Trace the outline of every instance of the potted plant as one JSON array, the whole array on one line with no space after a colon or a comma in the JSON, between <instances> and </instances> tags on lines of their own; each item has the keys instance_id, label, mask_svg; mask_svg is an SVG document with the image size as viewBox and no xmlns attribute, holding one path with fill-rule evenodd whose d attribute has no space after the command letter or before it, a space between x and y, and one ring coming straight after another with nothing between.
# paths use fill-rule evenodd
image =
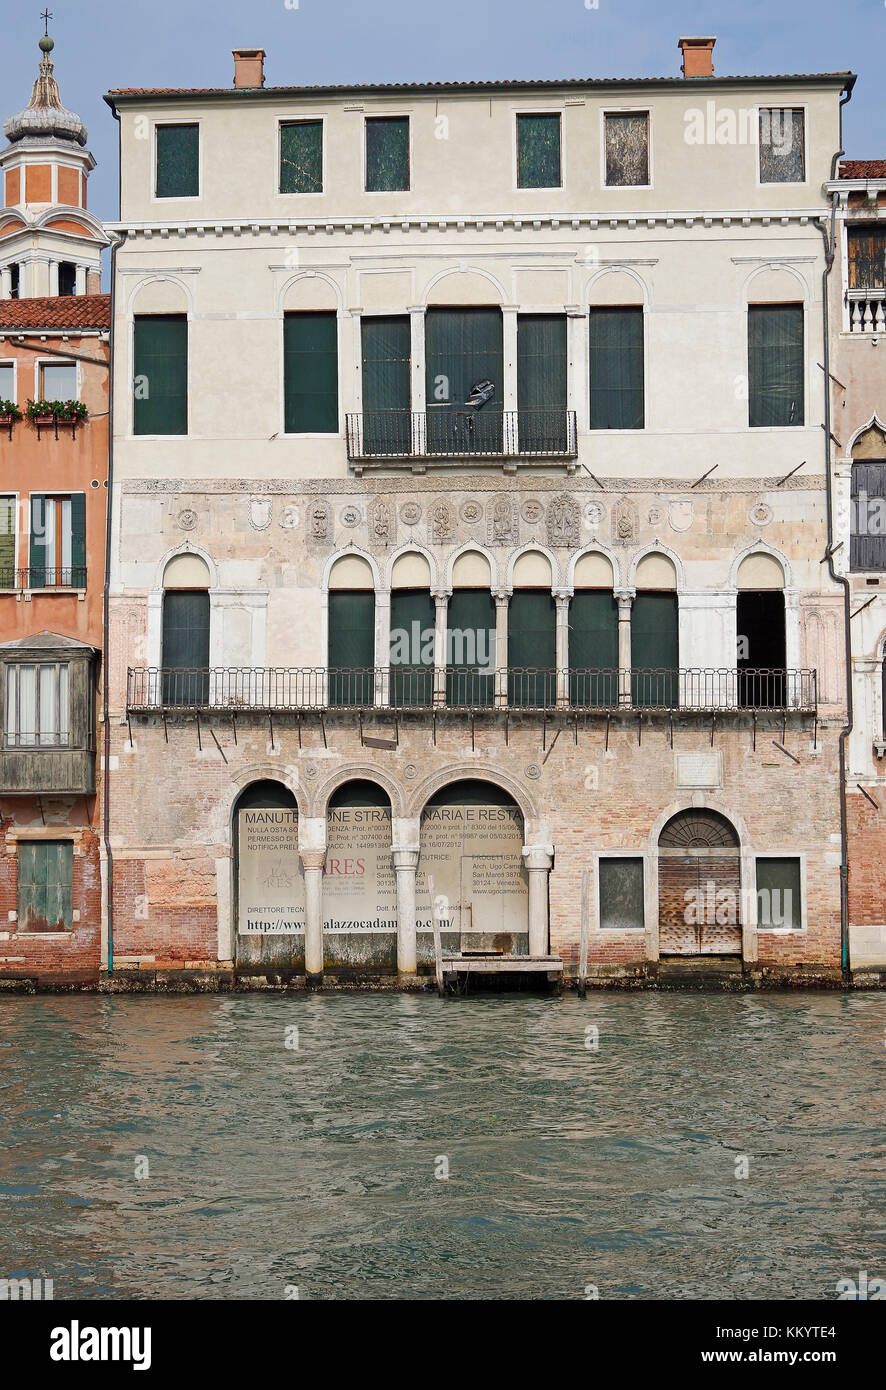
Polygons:
<instances>
[{"instance_id":1,"label":"potted plant","mask_svg":"<svg viewBox=\"0 0 886 1390\"><path fill-rule=\"evenodd\" d=\"M12 437L12 429L13 425L22 419L22 412L13 401L0 398L0 428L8 428L10 441Z\"/></svg>"},{"instance_id":2,"label":"potted plant","mask_svg":"<svg viewBox=\"0 0 886 1390\"><path fill-rule=\"evenodd\" d=\"M41 428L53 427L57 438L59 424L72 424L76 433L76 425L88 419L88 408L81 402L73 399L64 401L40 399L36 401L29 399L27 403L26 412L28 419L37 427L39 439Z\"/></svg>"}]
</instances>

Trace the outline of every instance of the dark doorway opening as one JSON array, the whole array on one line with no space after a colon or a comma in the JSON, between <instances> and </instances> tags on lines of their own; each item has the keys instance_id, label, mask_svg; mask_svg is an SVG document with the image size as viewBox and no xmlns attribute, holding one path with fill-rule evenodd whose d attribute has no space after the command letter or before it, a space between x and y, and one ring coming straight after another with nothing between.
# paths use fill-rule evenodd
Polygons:
<instances>
[{"instance_id":1,"label":"dark doorway opening","mask_svg":"<svg viewBox=\"0 0 886 1390\"><path fill-rule=\"evenodd\" d=\"M738 705L743 708L783 708L785 704L785 680L786 650L784 593L776 590L739 591L737 601L737 631Z\"/></svg>"}]
</instances>

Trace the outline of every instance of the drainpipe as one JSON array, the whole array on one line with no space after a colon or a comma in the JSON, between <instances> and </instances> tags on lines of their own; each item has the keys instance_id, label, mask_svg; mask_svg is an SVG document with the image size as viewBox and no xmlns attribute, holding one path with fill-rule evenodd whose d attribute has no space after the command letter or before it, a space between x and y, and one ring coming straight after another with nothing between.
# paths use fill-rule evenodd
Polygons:
<instances>
[{"instance_id":1,"label":"drainpipe","mask_svg":"<svg viewBox=\"0 0 886 1390\"><path fill-rule=\"evenodd\" d=\"M826 489L827 541L826 556L830 578L843 589L844 605L844 631L846 679L847 721L839 735L840 826L841 831L840 900L841 924L841 971L844 985L849 984L848 828L846 786L847 742L853 727L852 655L850 628L851 598L849 579L837 574L833 562L833 522L831 462L831 391L829 333L829 279L835 257L836 192L831 194L830 230L821 226L825 250L825 268L822 275L823 363L825 380L824 435ZM844 90L840 100L840 148L832 157L830 181L834 182L838 161L844 153L842 137L843 107L850 101L854 84L853 78Z\"/></svg>"}]
</instances>

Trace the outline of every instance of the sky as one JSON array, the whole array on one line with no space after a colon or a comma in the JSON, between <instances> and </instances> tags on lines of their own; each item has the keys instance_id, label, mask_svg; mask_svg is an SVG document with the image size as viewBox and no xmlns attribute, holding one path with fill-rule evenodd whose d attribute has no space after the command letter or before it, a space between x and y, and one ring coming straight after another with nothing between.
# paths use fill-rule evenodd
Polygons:
<instances>
[{"instance_id":1,"label":"sky","mask_svg":"<svg viewBox=\"0 0 886 1390\"><path fill-rule=\"evenodd\" d=\"M39 61L40 12L49 4L55 66L64 104L84 118L97 167L90 179L90 207L101 219L112 220L117 214L117 125L101 96L111 88L133 86L230 87L233 77L232 48L264 47L267 85L409 81L679 76L678 36L716 35L715 75L854 71L860 76L843 121L847 158L886 158L886 103L883 96L883 54L886 49L886 0L693 0L456 0L199 0L147 0L1 0L3 54L2 119L26 106Z\"/></svg>"}]
</instances>

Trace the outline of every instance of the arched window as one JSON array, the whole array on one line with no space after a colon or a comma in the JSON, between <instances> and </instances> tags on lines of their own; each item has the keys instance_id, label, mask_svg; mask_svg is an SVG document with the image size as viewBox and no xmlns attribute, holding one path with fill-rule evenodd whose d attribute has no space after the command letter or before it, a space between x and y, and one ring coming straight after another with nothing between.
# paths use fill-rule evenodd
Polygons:
<instances>
[{"instance_id":1,"label":"arched window","mask_svg":"<svg viewBox=\"0 0 886 1390\"><path fill-rule=\"evenodd\" d=\"M676 572L672 561L664 554L648 554L640 560L635 575L636 593L632 606L631 625L632 704L639 707L677 707L679 691L678 603L676 589Z\"/></svg>"},{"instance_id":2,"label":"arched window","mask_svg":"<svg viewBox=\"0 0 886 1390\"><path fill-rule=\"evenodd\" d=\"M513 571L513 588L508 611L508 699L510 705L534 708L552 707L556 702L556 605L551 591L552 579L550 562L542 552L529 551L519 557Z\"/></svg>"},{"instance_id":3,"label":"arched window","mask_svg":"<svg viewBox=\"0 0 886 1390\"><path fill-rule=\"evenodd\" d=\"M746 556L739 567L737 579L737 641L738 705L745 708L783 708L785 701L786 635L785 631L784 572L778 560L764 552Z\"/></svg>"},{"instance_id":4,"label":"arched window","mask_svg":"<svg viewBox=\"0 0 886 1390\"><path fill-rule=\"evenodd\" d=\"M578 558L574 573L574 591L569 610L569 636L570 704L577 706L605 708L618 703L618 607L613 592L613 572L611 563L603 554L587 553Z\"/></svg>"},{"instance_id":5,"label":"arched window","mask_svg":"<svg viewBox=\"0 0 886 1390\"><path fill-rule=\"evenodd\" d=\"M193 554L182 554L172 558L165 568L163 584L162 637L163 705L198 706L209 703L210 608L208 567L202 558Z\"/></svg>"},{"instance_id":6,"label":"arched window","mask_svg":"<svg viewBox=\"0 0 886 1390\"><path fill-rule=\"evenodd\" d=\"M874 424L860 436L852 450L850 566L852 570L883 571L886 567L886 431Z\"/></svg>"},{"instance_id":7,"label":"arched window","mask_svg":"<svg viewBox=\"0 0 886 1390\"><path fill-rule=\"evenodd\" d=\"M468 551L459 556L453 567L453 589L448 605L446 644L447 673L446 688L446 705L456 707L487 706L493 704L496 655L496 621L495 604L490 590L491 574L488 559L478 551Z\"/></svg>"},{"instance_id":8,"label":"arched window","mask_svg":"<svg viewBox=\"0 0 886 1390\"><path fill-rule=\"evenodd\" d=\"M421 554L410 552L399 557L393 566L391 582L390 635L390 703L395 706L430 706L433 702L435 626L435 604L430 591L431 574L427 559Z\"/></svg>"},{"instance_id":9,"label":"arched window","mask_svg":"<svg viewBox=\"0 0 886 1390\"><path fill-rule=\"evenodd\" d=\"M335 562L330 575L328 615L328 701L330 705L373 706L375 695L375 597L372 571L367 561L359 556L344 556Z\"/></svg>"}]
</instances>

